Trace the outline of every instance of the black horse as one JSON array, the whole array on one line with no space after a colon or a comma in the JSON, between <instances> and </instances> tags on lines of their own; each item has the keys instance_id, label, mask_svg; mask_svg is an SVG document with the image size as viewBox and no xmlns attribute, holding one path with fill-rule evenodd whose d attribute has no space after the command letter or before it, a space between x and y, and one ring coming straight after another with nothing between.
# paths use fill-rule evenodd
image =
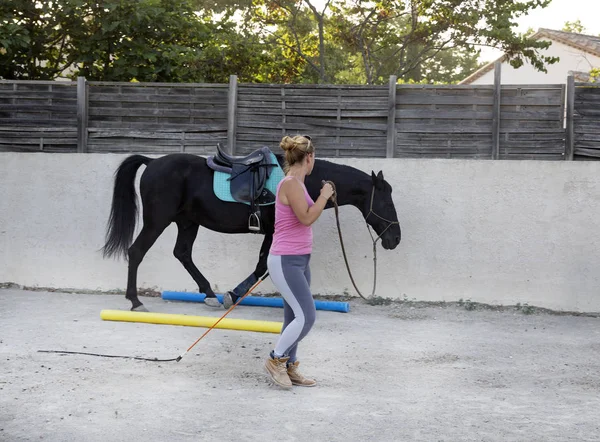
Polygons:
<instances>
[{"instance_id":1,"label":"black horse","mask_svg":"<svg viewBox=\"0 0 600 442\"><path fill-rule=\"evenodd\" d=\"M126 298L132 302L131 310L146 311L137 294L137 276L138 268L145 255L168 225L175 221L178 228L174 254L197 284L200 292L213 299L213 305L218 302L210 284L192 261L192 248L200 226L222 233L233 234L251 233L248 226L249 206L242 203L225 202L218 199L213 190L213 170L208 167L205 158L189 154L171 154L155 159L133 154L123 161L116 172L112 204L103 253L105 257L122 254L128 261L128 276ZM393 201L391 186L384 180L382 172L367 174L355 168L317 159L312 174L306 177L305 183L311 197L316 200L322 186L322 179L335 182L338 206L350 204L358 208L367 222L381 238L382 246L390 251L400 243L401 233ZM263 231L265 235L254 272L230 292L234 301L241 296L261 277L267 272L267 258L274 230L274 204L261 207ZM138 209L136 200L135 179L137 171L142 164L147 166L141 177L140 191L143 208L143 227L132 245ZM277 161L282 165L283 157L277 154ZM333 207L330 201L326 208Z\"/></svg>"}]
</instances>

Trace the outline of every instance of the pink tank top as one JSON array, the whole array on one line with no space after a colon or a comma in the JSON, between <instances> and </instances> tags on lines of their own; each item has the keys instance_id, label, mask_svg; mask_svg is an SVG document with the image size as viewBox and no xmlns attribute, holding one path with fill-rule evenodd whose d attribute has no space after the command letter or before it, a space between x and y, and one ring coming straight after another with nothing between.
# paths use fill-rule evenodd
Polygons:
<instances>
[{"instance_id":1,"label":"pink tank top","mask_svg":"<svg viewBox=\"0 0 600 442\"><path fill-rule=\"evenodd\" d=\"M294 177L285 177L278 185L275 206L275 224L273 242L270 250L270 254L275 255L301 255L310 254L312 250L313 235L312 226L305 226L299 221L292 208L282 203L279 198L279 193L280 187L285 180L290 179L297 179ZM308 192L303 182L304 194L309 207L315 204Z\"/></svg>"}]
</instances>

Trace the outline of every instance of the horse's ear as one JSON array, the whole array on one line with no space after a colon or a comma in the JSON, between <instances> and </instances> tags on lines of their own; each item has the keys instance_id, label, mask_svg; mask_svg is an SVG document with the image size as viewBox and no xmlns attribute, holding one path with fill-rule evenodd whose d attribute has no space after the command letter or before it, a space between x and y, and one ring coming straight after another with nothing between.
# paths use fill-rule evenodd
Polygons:
<instances>
[{"instance_id":1,"label":"horse's ear","mask_svg":"<svg viewBox=\"0 0 600 442\"><path fill-rule=\"evenodd\" d=\"M376 176L373 170L371 175L373 184L377 189L381 189L383 186L383 175L381 170Z\"/></svg>"}]
</instances>

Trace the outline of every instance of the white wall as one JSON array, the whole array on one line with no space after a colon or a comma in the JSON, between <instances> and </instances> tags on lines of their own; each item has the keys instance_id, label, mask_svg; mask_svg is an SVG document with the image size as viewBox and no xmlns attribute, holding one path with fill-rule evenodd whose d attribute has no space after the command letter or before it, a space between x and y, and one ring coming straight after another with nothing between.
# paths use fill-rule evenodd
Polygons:
<instances>
[{"instance_id":1,"label":"white wall","mask_svg":"<svg viewBox=\"0 0 600 442\"><path fill-rule=\"evenodd\" d=\"M463 299L505 305L523 303L557 309L600 312L600 162L575 162L443 160L348 160L340 161L367 171L382 169L394 190L394 199L402 226L403 240L395 251L378 250L378 296L434 301ZM111 200L113 174L124 155L0 153L0 282L12 282L32 286L102 290L125 289L126 265L123 261L103 260L100 253ZM194 251L194 257L200 268L219 291L232 288L254 269L262 237L252 235L236 236L217 234L201 229ZM344 267L332 211L327 211L315 225L315 244L312 264L314 292L325 294L354 292ZM159 239L140 268L138 287L196 291L197 287L172 254L176 232L173 225ZM345 206L341 211L341 222L351 265L363 291L369 293L372 281L372 263L370 239L358 210ZM271 281L265 281L258 292L273 292Z\"/></svg>"},{"instance_id":2,"label":"white wall","mask_svg":"<svg viewBox=\"0 0 600 442\"><path fill-rule=\"evenodd\" d=\"M552 40L552 45L546 50L541 52L547 56L560 57L560 61L551 65L546 65L547 73L536 70L531 64L527 63L517 69L513 68L508 62L502 62L502 84L561 84L565 83L570 71L577 71L588 72L595 67L600 67L600 58L582 51ZM476 85L487 84L494 84L494 70L492 69L470 84Z\"/></svg>"}]
</instances>

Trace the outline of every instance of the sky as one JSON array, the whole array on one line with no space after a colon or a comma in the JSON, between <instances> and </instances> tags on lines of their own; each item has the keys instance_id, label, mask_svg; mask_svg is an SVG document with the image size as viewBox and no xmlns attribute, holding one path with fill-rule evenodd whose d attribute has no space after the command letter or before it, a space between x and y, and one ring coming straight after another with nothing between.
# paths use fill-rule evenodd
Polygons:
<instances>
[{"instance_id":1,"label":"sky","mask_svg":"<svg viewBox=\"0 0 600 442\"><path fill-rule=\"evenodd\" d=\"M561 30L566 21L575 21L579 19L586 30L585 34L600 35L600 0L553 0L548 7L532 10L528 16L521 17L516 21L519 23L518 32L525 32L528 28L532 28L536 30L540 28L548 28L557 30ZM481 61L485 62L492 61L502 55L501 52L491 49L482 49Z\"/></svg>"}]
</instances>

